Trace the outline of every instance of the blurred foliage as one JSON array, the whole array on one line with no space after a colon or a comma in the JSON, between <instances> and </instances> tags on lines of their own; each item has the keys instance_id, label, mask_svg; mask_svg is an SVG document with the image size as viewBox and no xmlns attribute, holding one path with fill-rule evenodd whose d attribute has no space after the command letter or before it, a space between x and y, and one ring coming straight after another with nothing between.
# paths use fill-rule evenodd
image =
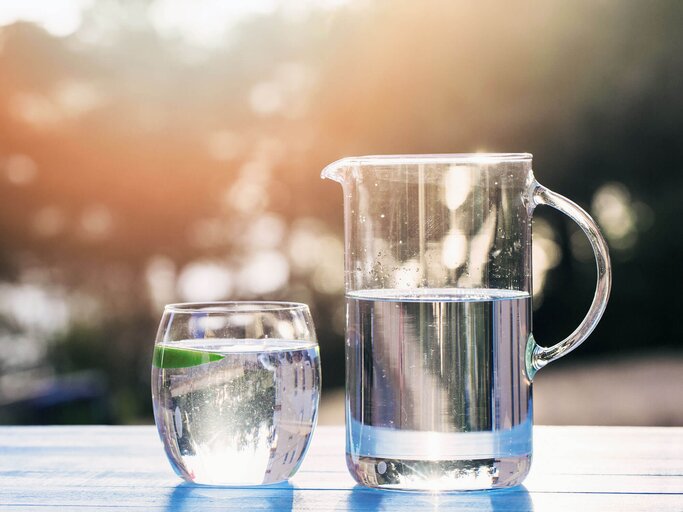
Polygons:
<instances>
[{"instance_id":1,"label":"blurred foliage","mask_svg":"<svg viewBox=\"0 0 683 512\"><path fill-rule=\"evenodd\" d=\"M155 328L154 319L148 314L133 313L123 318L108 318L98 325L73 325L65 332L52 340L46 359L51 362L57 374L68 374L81 372L85 370L95 370L101 375L107 376L108 396L105 405L111 416L121 422L133 422L137 419L149 415L151 399L148 395L150 366L153 347L152 343L139 343L140 333L153 332Z\"/></svg>"},{"instance_id":2,"label":"blurred foliage","mask_svg":"<svg viewBox=\"0 0 683 512\"><path fill-rule=\"evenodd\" d=\"M4 421L30 421L21 412L54 387L62 397L85 396L63 379L77 373L102 392L88 395L86 409L54 420L132 422L150 419L149 364L156 327L163 303L171 301L261 298L310 302L320 338L325 386L343 384L342 198L335 184L318 180L321 167L339 157L356 154L509 151L532 151L538 181L580 203L602 222L612 248L614 287L607 313L590 340L570 357L661 349L681 350L677 284L682 281L683 155L683 60L683 5L679 2L520 2L510 5L433 1L264 2L192 3L158 0L72 2L65 0L57 18L12 1L0 7L0 194L0 409ZM540 343L552 343L570 332L585 313L593 293L595 266L576 228L559 215L539 209L537 217L553 229L537 231L537 245L545 251L544 286L536 301L535 334Z\"/></svg>"}]
</instances>

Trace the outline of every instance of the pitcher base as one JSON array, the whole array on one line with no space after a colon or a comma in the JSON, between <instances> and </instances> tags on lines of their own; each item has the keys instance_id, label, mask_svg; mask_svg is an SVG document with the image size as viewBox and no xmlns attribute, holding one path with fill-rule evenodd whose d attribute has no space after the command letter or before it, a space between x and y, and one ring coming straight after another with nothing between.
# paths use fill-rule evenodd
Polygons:
<instances>
[{"instance_id":1,"label":"pitcher base","mask_svg":"<svg viewBox=\"0 0 683 512\"><path fill-rule=\"evenodd\" d=\"M347 453L346 458L348 468L351 474L359 484L370 487L400 490L427 491L459 491L480 490L511 487L520 484L529 471L531 463L531 455L495 458L459 460L416 460L366 457L353 457Z\"/></svg>"}]
</instances>

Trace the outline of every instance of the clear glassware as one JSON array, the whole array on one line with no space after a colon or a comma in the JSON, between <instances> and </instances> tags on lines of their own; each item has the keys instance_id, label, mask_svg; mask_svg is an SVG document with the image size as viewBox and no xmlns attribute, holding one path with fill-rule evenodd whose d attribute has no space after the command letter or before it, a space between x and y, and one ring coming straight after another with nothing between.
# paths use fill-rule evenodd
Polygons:
<instances>
[{"instance_id":1,"label":"clear glassware","mask_svg":"<svg viewBox=\"0 0 683 512\"><path fill-rule=\"evenodd\" d=\"M151 382L155 421L168 458L176 473L189 482L211 485L253 485L277 483L290 478L301 464L316 424L321 382L319 352L315 331L308 307L304 304L275 302L225 302L200 304L172 304L165 307L155 344Z\"/></svg>"},{"instance_id":2,"label":"clear glassware","mask_svg":"<svg viewBox=\"0 0 683 512\"><path fill-rule=\"evenodd\" d=\"M611 281L608 249L595 223L578 205L540 185L534 178L530 154L462 154L356 157L333 162L321 174L342 184L344 197L346 298L347 302L346 353L346 392L347 464L353 477L363 485L386 488L463 490L508 487L520 483L529 471L532 451L532 379L537 370L579 346L593 330L606 307ZM595 252L598 278L594 300L585 319L568 338L546 349L536 344L532 335L532 281L531 218L536 205L550 205L571 217L585 232Z\"/></svg>"}]
</instances>

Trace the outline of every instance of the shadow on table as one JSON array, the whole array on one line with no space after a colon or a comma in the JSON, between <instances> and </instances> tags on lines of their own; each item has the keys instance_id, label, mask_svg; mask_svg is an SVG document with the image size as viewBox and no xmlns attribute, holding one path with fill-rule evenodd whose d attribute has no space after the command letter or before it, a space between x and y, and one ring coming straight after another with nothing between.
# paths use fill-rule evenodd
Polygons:
<instances>
[{"instance_id":1,"label":"shadow on table","mask_svg":"<svg viewBox=\"0 0 683 512\"><path fill-rule=\"evenodd\" d=\"M235 510L291 511L293 506L293 493L295 488L290 483L285 483L267 486L234 488L201 486L184 483L177 486L170 495L165 510L176 512L198 511L210 509Z\"/></svg>"},{"instance_id":2,"label":"shadow on table","mask_svg":"<svg viewBox=\"0 0 683 512\"><path fill-rule=\"evenodd\" d=\"M519 512L533 512L533 504L526 487L520 486L510 489L487 491L477 491L462 493L446 493L410 492L371 489L357 485L350 492L344 491L347 495L345 501L337 502L335 509L356 511L407 510L434 511L447 510L494 512L510 511ZM295 487L288 483L267 486L232 488L201 486L184 483L174 488L168 499L166 510L176 512L200 511L213 509L247 511L253 510L272 511L289 511L293 509Z\"/></svg>"},{"instance_id":3,"label":"shadow on table","mask_svg":"<svg viewBox=\"0 0 683 512\"><path fill-rule=\"evenodd\" d=\"M499 512L503 511L528 512L533 512L533 503L527 489L523 486L519 486L509 489L486 491L473 491L461 493L436 493L393 491L370 489L360 486L355 486L347 499L346 508L353 511L398 510L424 510L428 511L449 510Z\"/></svg>"}]
</instances>

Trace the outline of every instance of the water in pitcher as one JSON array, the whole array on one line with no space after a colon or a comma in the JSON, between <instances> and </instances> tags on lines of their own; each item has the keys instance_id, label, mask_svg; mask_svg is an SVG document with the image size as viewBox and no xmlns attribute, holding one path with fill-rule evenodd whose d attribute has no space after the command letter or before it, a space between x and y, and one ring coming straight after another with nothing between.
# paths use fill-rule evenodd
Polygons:
<instances>
[{"instance_id":1,"label":"water in pitcher","mask_svg":"<svg viewBox=\"0 0 683 512\"><path fill-rule=\"evenodd\" d=\"M415 290L368 290L347 294L348 321L347 330L347 462L354 477L364 485L403 489L420 488L475 489L514 485L526 475L530 464L532 415L530 386L525 371L525 349L531 326L531 297L526 292L486 289L419 289Z\"/></svg>"},{"instance_id":2,"label":"water in pitcher","mask_svg":"<svg viewBox=\"0 0 683 512\"><path fill-rule=\"evenodd\" d=\"M152 368L153 402L157 425L167 453L176 471L187 480L205 484L239 484L250 485L279 482L291 476L301 463L316 418L319 398L320 377L318 347L315 343L279 340L195 340L158 344L157 349L175 353L176 357L209 352L211 357L210 362L184 367Z\"/></svg>"}]
</instances>

